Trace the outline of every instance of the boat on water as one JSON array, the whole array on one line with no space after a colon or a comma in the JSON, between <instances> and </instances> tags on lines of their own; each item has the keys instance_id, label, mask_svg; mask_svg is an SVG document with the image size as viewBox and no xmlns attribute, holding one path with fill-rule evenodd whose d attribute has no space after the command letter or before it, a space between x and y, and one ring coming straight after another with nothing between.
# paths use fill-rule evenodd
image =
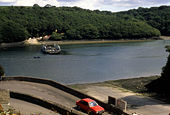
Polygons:
<instances>
[{"instance_id":1,"label":"boat on water","mask_svg":"<svg viewBox=\"0 0 170 115\"><path fill-rule=\"evenodd\" d=\"M41 49L42 52L46 54L59 54L61 51L61 49L59 45L55 44L53 45L43 45Z\"/></svg>"}]
</instances>

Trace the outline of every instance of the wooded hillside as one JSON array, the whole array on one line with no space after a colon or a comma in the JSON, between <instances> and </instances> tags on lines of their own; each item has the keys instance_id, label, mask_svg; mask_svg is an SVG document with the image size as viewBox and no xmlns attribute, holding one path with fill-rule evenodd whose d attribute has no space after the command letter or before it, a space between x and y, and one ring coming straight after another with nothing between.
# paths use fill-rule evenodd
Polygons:
<instances>
[{"instance_id":1,"label":"wooded hillside","mask_svg":"<svg viewBox=\"0 0 170 115\"><path fill-rule=\"evenodd\" d=\"M159 31L160 29L161 34L164 35L170 36L170 6L161 6L159 7L144 8L140 7L136 10L137 9L135 9L123 12L117 13L120 15L118 16L126 15L131 16L137 19L144 21L153 27L158 29Z\"/></svg>"},{"instance_id":2,"label":"wooded hillside","mask_svg":"<svg viewBox=\"0 0 170 115\"><path fill-rule=\"evenodd\" d=\"M151 25L147 24L147 21L141 20L137 17L131 16L126 15L126 13L112 13L108 11L104 11L94 10L94 11L83 9L76 7L58 7L47 5L45 7L41 7L36 4L32 7L27 7L19 6L21 7L13 6L0 6L0 42L13 42L22 41L29 37L37 37L47 35L52 35L52 40L60 40L64 39L69 40L75 40L90 39L88 40L97 39L135 39L148 38L153 37L160 36L160 31Z\"/></svg>"}]
</instances>

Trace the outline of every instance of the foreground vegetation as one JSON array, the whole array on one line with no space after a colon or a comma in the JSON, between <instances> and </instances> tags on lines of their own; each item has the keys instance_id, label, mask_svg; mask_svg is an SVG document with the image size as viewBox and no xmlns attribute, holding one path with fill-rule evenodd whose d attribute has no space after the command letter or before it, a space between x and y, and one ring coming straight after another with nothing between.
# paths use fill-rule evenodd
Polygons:
<instances>
[{"instance_id":1,"label":"foreground vegetation","mask_svg":"<svg viewBox=\"0 0 170 115\"><path fill-rule=\"evenodd\" d=\"M169 99L170 95L170 89L169 91L170 83L170 55L169 54L166 65L164 66L162 70L161 77L157 79L146 85L146 87L148 90L148 91L156 93L159 97L163 98L170 102L170 97ZM167 46L167 50L170 54L170 48L170 46Z\"/></svg>"},{"instance_id":2,"label":"foreground vegetation","mask_svg":"<svg viewBox=\"0 0 170 115\"><path fill-rule=\"evenodd\" d=\"M0 64L0 79L3 75L4 76L5 73L3 68Z\"/></svg>"},{"instance_id":3,"label":"foreground vegetation","mask_svg":"<svg viewBox=\"0 0 170 115\"><path fill-rule=\"evenodd\" d=\"M64 40L62 39L71 40L79 40L86 39L90 40L95 39L115 39L113 40L122 39L137 39L155 37L160 36L160 31L153 26L148 24L146 20L141 20L133 16L134 15L129 16L123 13L112 13L107 11L103 11L95 10L94 11L82 9L77 7L58 7L47 5L45 7L41 7L36 4L32 7L14 6L7 6L9 7L1 6L0 9L0 42L15 42L22 41L29 37L37 37L47 35L51 35L51 40ZM157 22L153 18L153 22ZM161 12L164 13L164 11Z\"/></svg>"}]
</instances>

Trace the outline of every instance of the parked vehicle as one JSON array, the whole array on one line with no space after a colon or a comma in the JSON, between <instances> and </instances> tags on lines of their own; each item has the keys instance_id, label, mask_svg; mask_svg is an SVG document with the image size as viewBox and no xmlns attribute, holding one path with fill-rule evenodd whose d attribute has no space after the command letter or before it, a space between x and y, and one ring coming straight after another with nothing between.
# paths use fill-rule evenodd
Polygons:
<instances>
[{"instance_id":1,"label":"parked vehicle","mask_svg":"<svg viewBox=\"0 0 170 115\"><path fill-rule=\"evenodd\" d=\"M104 108L100 106L93 100L89 98L84 98L86 99L82 99L76 102L77 108L80 109L84 110L86 112L90 115L102 115L100 114L104 113Z\"/></svg>"}]
</instances>

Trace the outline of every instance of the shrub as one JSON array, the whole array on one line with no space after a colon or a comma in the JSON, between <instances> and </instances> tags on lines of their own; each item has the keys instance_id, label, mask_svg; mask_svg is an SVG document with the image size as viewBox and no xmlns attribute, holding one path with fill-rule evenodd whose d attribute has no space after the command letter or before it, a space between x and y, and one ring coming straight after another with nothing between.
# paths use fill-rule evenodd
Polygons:
<instances>
[{"instance_id":1,"label":"shrub","mask_svg":"<svg viewBox=\"0 0 170 115\"><path fill-rule=\"evenodd\" d=\"M53 32L50 38L50 40L56 40L54 41L62 40L63 36L61 33L59 33Z\"/></svg>"},{"instance_id":2,"label":"shrub","mask_svg":"<svg viewBox=\"0 0 170 115\"><path fill-rule=\"evenodd\" d=\"M0 76L4 76L5 73L3 68L0 64Z\"/></svg>"}]
</instances>

